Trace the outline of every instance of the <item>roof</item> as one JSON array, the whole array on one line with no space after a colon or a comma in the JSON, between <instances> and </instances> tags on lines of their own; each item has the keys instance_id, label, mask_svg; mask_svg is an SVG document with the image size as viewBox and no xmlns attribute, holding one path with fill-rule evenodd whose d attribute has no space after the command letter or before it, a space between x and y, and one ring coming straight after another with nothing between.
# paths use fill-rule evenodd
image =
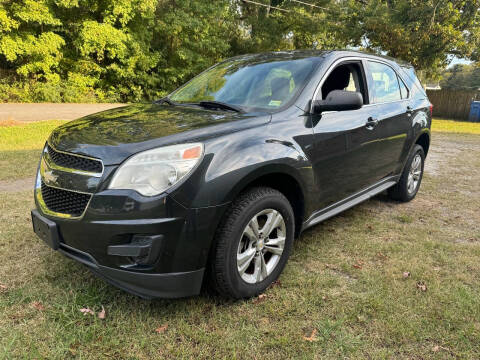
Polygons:
<instances>
[{"instance_id":1,"label":"roof","mask_svg":"<svg viewBox=\"0 0 480 360\"><path fill-rule=\"evenodd\" d=\"M241 55L228 59L229 60L235 59L253 63L274 60L276 59L281 60L292 60L305 58L320 57L326 58L332 56L336 57L357 56L367 57L372 59L377 58L392 62L403 67L413 67L411 64L405 61L384 55L379 55L363 51L343 49L338 49L334 50L302 50L280 51Z\"/></svg>"}]
</instances>

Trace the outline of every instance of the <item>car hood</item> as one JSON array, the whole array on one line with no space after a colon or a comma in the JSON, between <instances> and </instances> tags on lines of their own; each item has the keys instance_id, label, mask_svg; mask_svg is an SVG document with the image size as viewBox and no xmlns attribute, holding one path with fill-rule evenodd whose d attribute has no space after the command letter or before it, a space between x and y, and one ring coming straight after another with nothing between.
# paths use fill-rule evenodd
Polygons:
<instances>
[{"instance_id":1,"label":"car hood","mask_svg":"<svg viewBox=\"0 0 480 360\"><path fill-rule=\"evenodd\" d=\"M57 128L53 131L48 141L50 145L59 150L102 159L105 165L114 165L120 163L133 154L156 147L179 143L204 141L209 139L267 123L271 117L268 113L254 113L246 114L221 111L214 111L194 107L162 105L158 104L136 104L128 106L105 111L94 114L72 121Z\"/></svg>"}]
</instances>

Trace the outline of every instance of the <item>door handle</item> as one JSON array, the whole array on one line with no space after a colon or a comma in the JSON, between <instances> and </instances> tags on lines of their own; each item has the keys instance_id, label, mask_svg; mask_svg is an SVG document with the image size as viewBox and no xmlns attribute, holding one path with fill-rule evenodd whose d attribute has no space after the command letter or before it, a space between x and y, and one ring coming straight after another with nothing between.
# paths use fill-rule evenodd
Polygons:
<instances>
[{"instance_id":1,"label":"door handle","mask_svg":"<svg viewBox=\"0 0 480 360\"><path fill-rule=\"evenodd\" d=\"M407 109L406 112L409 117L412 116L413 112L413 111L412 107L408 106L407 105Z\"/></svg>"},{"instance_id":2,"label":"door handle","mask_svg":"<svg viewBox=\"0 0 480 360\"><path fill-rule=\"evenodd\" d=\"M378 119L371 117L369 117L366 124L366 128L369 130L372 130L378 125L379 121Z\"/></svg>"}]
</instances>

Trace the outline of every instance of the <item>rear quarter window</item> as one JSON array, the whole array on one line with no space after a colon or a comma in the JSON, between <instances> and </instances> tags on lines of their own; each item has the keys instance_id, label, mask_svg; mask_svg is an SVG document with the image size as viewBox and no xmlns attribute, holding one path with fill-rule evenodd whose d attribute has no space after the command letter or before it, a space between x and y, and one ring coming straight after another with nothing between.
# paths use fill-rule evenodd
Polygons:
<instances>
[{"instance_id":1,"label":"rear quarter window","mask_svg":"<svg viewBox=\"0 0 480 360\"><path fill-rule=\"evenodd\" d=\"M412 98L426 98L426 93L420 81L419 80L413 67L411 67L401 66L400 69L402 73L401 75L402 75L407 84L406 84L410 89Z\"/></svg>"}]
</instances>

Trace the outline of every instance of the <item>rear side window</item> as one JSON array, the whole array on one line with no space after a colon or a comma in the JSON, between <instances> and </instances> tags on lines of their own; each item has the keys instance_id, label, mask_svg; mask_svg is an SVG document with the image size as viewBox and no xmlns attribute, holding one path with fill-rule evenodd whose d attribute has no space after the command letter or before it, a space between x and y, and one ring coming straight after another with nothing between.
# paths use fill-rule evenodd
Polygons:
<instances>
[{"instance_id":1,"label":"rear side window","mask_svg":"<svg viewBox=\"0 0 480 360\"><path fill-rule=\"evenodd\" d=\"M392 68L384 64L372 61L368 61L368 65L371 78L373 102L376 103L380 103L401 100L402 98L399 81L395 72Z\"/></svg>"},{"instance_id":2,"label":"rear side window","mask_svg":"<svg viewBox=\"0 0 480 360\"><path fill-rule=\"evenodd\" d=\"M401 69L403 72L404 78L410 88L412 98L425 98L426 94L424 89L416 74L416 73L413 67L410 67L402 66Z\"/></svg>"}]
</instances>

